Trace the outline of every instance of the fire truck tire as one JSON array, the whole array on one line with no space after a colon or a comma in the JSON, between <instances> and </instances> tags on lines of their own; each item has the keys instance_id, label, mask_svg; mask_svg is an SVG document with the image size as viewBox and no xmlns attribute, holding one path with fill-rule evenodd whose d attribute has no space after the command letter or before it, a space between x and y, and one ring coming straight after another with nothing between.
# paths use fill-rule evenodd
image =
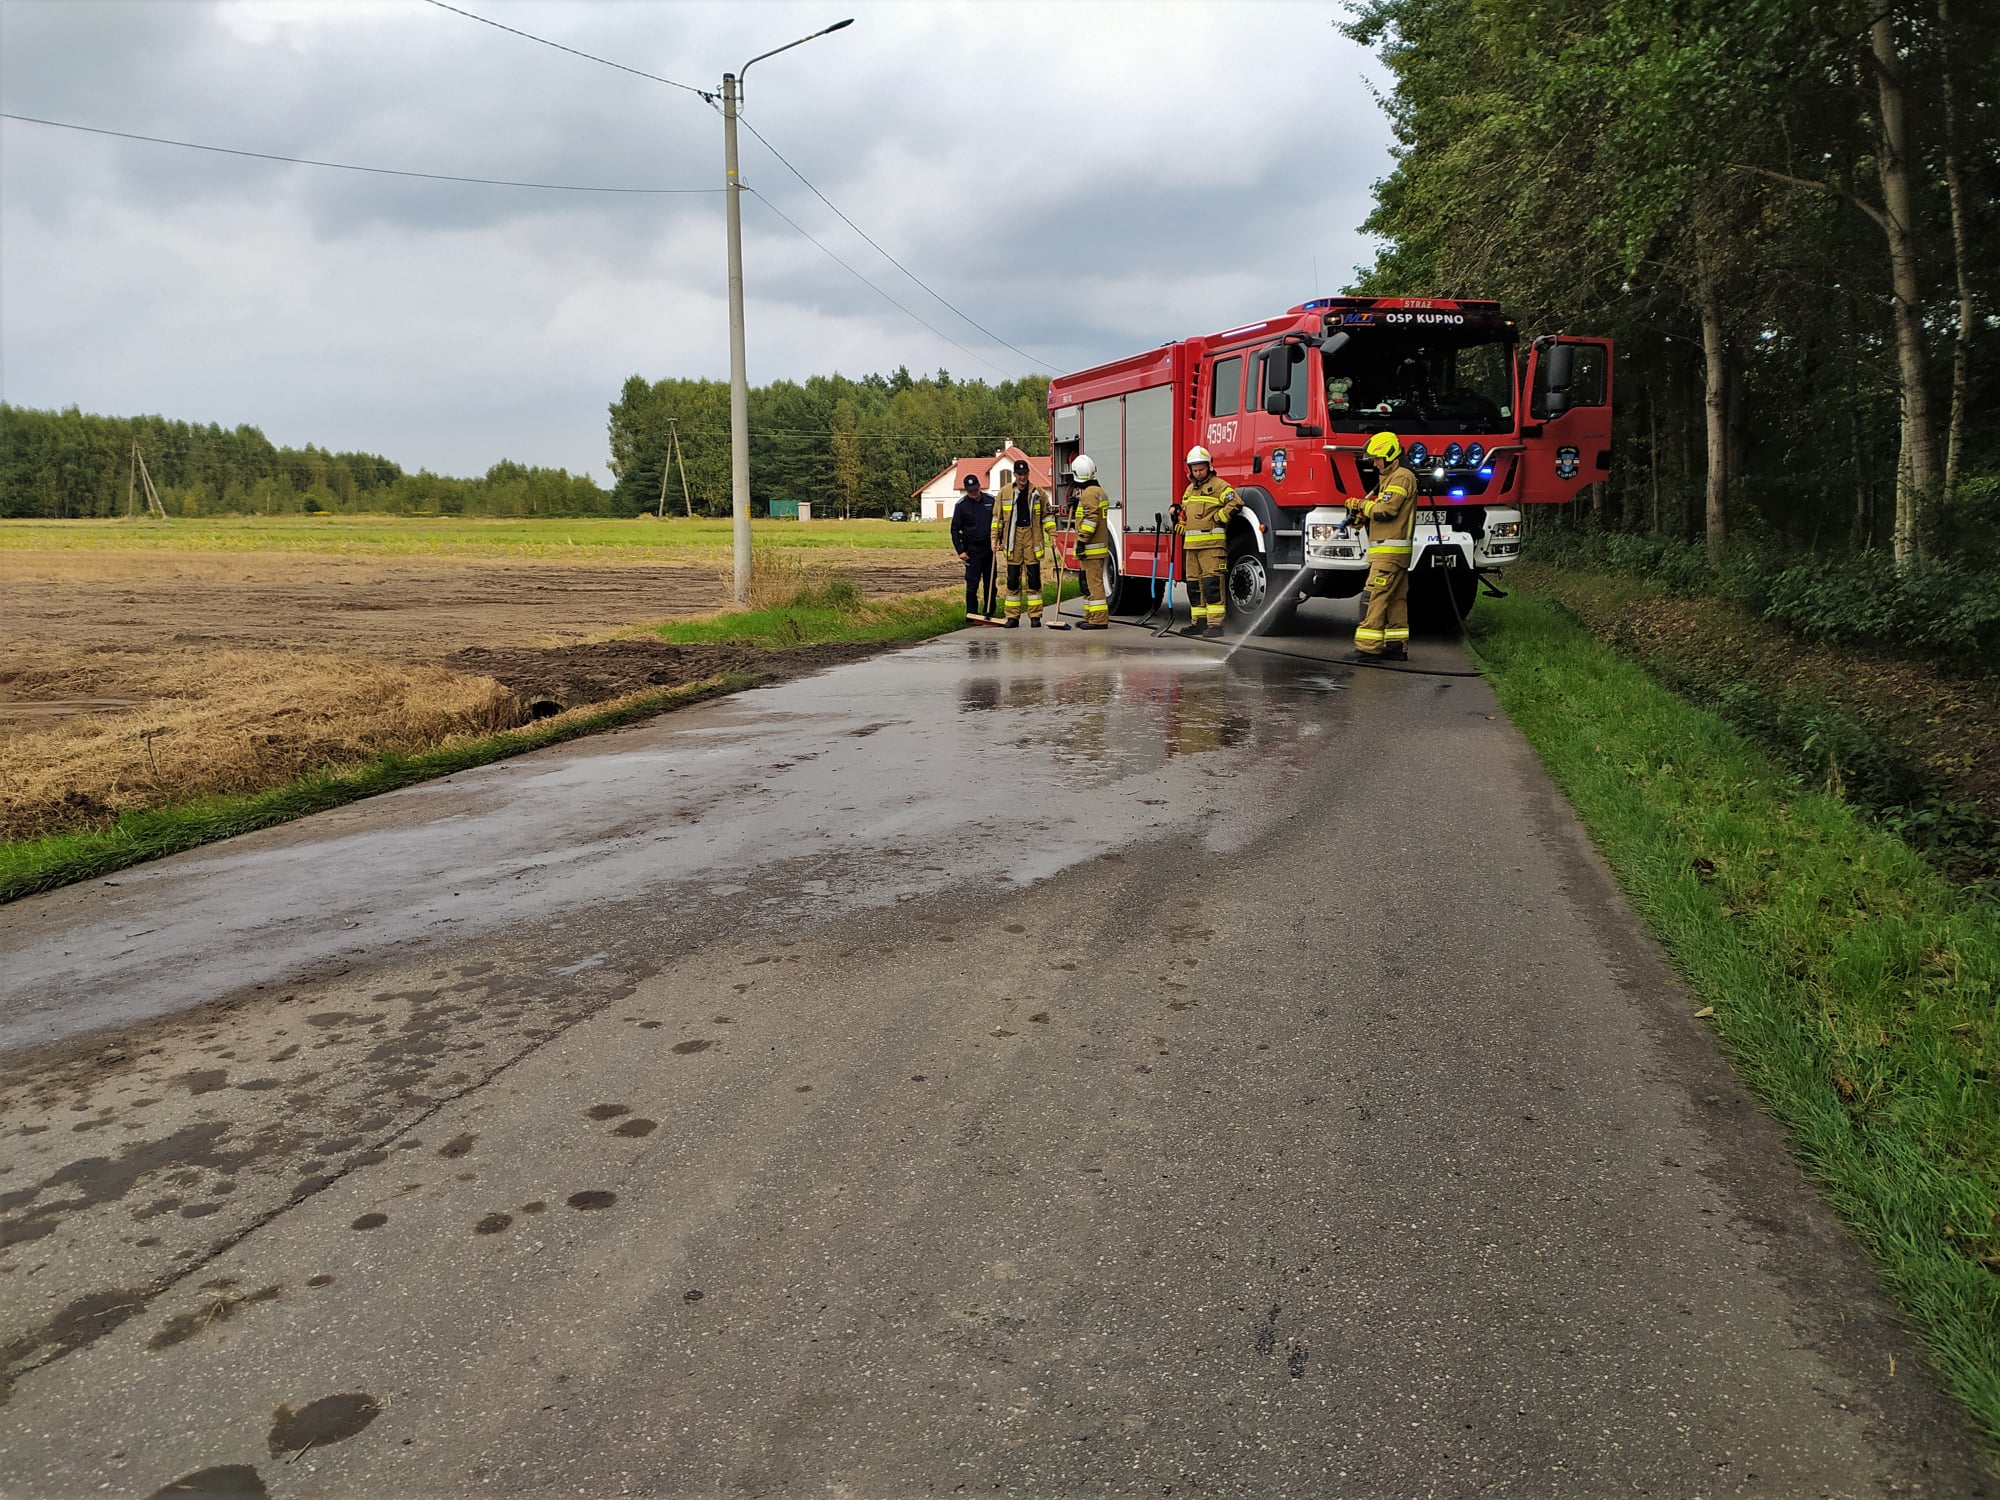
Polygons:
<instances>
[{"instance_id":1,"label":"fire truck tire","mask_svg":"<svg viewBox=\"0 0 2000 1500\"><path fill-rule=\"evenodd\" d=\"M1112 613L1119 613L1142 609L1152 601L1138 592L1144 588L1144 579L1140 580L1136 590L1124 576L1119 566L1118 558L1114 553L1106 557L1105 583L1106 595Z\"/></svg>"},{"instance_id":2,"label":"fire truck tire","mask_svg":"<svg viewBox=\"0 0 2000 1500\"><path fill-rule=\"evenodd\" d=\"M1422 633L1452 636L1457 634L1460 620L1470 618L1478 592L1476 576L1462 568L1443 573L1423 570L1413 577L1409 600L1411 622L1414 629Z\"/></svg>"},{"instance_id":3,"label":"fire truck tire","mask_svg":"<svg viewBox=\"0 0 2000 1500\"><path fill-rule=\"evenodd\" d=\"M1231 553L1225 578L1224 592L1229 618L1240 628L1247 628L1265 610L1276 576L1266 557L1252 545L1239 544ZM1290 626L1296 611L1295 605L1285 605L1274 610L1264 624L1264 633L1282 632Z\"/></svg>"}]
</instances>

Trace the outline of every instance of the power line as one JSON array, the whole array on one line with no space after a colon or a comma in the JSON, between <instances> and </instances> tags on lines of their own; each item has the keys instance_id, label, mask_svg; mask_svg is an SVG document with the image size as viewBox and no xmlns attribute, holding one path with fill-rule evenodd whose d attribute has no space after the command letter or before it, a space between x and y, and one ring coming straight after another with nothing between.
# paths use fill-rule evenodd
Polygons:
<instances>
[{"instance_id":1,"label":"power line","mask_svg":"<svg viewBox=\"0 0 2000 1500\"><path fill-rule=\"evenodd\" d=\"M1021 356L1037 368L1048 369L1048 363L995 334L946 299L905 266L849 218L739 113L738 121L813 194L858 235L928 295L994 343ZM713 107L717 103L715 93L618 63L515 28L450 4L443 0L426 0L438 8L594 62L696 94ZM1001 368L948 337L860 274L759 194L766 206L867 285L938 336L991 369L1004 374Z\"/></svg>"},{"instance_id":2,"label":"power line","mask_svg":"<svg viewBox=\"0 0 2000 1500\"><path fill-rule=\"evenodd\" d=\"M865 285L938 337L1005 378L1007 372L935 327L873 282L780 210L765 195L744 183L742 190L754 194L765 207Z\"/></svg>"},{"instance_id":3,"label":"power line","mask_svg":"<svg viewBox=\"0 0 2000 1500\"><path fill-rule=\"evenodd\" d=\"M447 3L443 0L427 0L439 8L531 41L625 72L695 94L712 102L713 95L708 91L606 59L518 29Z\"/></svg>"},{"instance_id":4,"label":"power line","mask_svg":"<svg viewBox=\"0 0 2000 1500\"><path fill-rule=\"evenodd\" d=\"M887 260L934 299L993 342L1020 355L1038 368L1047 368L1048 363L1010 343L982 325L932 288L870 236L842 211L760 133L750 121L739 113L738 120L769 152L830 210Z\"/></svg>"},{"instance_id":5,"label":"power line","mask_svg":"<svg viewBox=\"0 0 2000 1500\"><path fill-rule=\"evenodd\" d=\"M104 136L246 158L379 175L427 180L555 191L643 195L710 194L727 191L721 188L663 188L564 184L499 179L392 169L289 156L151 136L0 111L0 118Z\"/></svg>"}]
</instances>

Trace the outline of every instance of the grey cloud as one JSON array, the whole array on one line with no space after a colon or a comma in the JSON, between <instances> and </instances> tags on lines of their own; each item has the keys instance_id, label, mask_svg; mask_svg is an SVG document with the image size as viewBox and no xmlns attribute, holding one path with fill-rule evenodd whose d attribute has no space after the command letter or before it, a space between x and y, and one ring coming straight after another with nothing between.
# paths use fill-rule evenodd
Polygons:
<instances>
[{"instance_id":1,"label":"grey cloud","mask_svg":"<svg viewBox=\"0 0 2000 1500\"><path fill-rule=\"evenodd\" d=\"M1388 129L1357 81L1367 59L1334 35L1316 6L1054 6L508 4L467 0L495 19L703 87L751 54L852 12L855 28L758 65L749 78L748 118L858 222L953 302L1012 342L1070 368L1265 314L1310 294L1313 256L1327 291L1369 254L1357 232L1372 181L1389 170ZM723 374L721 200L712 196L631 199L402 181L80 137L7 121L0 133L0 394L15 402L258 422L278 440L376 448L409 464L475 472L501 456L603 471L605 406L626 374ZM720 122L699 98L560 54L415 1L383 5L10 0L0 8L0 98L11 111L285 154L420 170L551 181L710 187L720 184ZM909 320L751 200L744 211L753 380L909 366L991 378L995 373ZM898 300L1009 374L1024 363L965 326L853 236L745 132L744 179ZM1298 126L1273 138L1268 87L1225 87L1277 52L1299 63Z\"/></svg>"}]
</instances>

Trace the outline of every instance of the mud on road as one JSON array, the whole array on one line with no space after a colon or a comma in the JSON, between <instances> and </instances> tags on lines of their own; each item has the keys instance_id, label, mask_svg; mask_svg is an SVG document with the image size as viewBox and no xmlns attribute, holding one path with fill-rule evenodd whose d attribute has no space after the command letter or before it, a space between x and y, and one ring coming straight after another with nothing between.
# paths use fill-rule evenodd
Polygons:
<instances>
[{"instance_id":1,"label":"mud on road","mask_svg":"<svg viewBox=\"0 0 2000 1500\"><path fill-rule=\"evenodd\" d=\"M746 675L770 683L874 655L890 647L888 642L838 643L778 649L731 643L683 645L647 637L552 647L466 648L441 659L444 666L471 675L492 678L506 687L537 717L576 707L605 702L651 688L684 686L724 675Z\"/></svg>"}]
</instances>

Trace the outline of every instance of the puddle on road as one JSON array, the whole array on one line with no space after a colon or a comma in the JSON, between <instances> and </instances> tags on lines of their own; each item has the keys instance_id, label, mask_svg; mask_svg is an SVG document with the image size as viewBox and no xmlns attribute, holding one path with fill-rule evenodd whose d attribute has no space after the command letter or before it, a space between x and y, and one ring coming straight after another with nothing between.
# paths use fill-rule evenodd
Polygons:
<instances>
[{"instance_id":1,"label":"puddle on road","mask_svg":"<svg viewBox=\"0 0 2000 1500\"><path fill-rule=\"evenodd\" d=\"M288 1457L308 1449L327 1446L351 1439L370 1425L382 1409L376 1398L366 1393L343 1393L318 1399L295 1411L289 1405L281 1405L273 1413L267 1444L270 1455Z\"/></svg>"},{"instance_id":2,"label":"puddle on road","mask_svg":"<svg viewBox=\"0 0 2000 1500\"><path fill-rule=\"evenodd\" d=\"M209 1467L181 1477L155 1491L149 1500L197 1500L201 1497L230 1497L234 1500L265 1500L268 1491L258 1471L250 1465L235 1464Z\"/></svg>"},{"instance_id":3,"label":"puddle on road","mask_svg":"<svg viewBox=\"0 0 2000 1500\"><path fill-rule=\"evenodd\" d=\"M1349 713L1337 674L1318 664L1244 652L1225 668L1218 652L1146 643L992 642L949 638L715 703L619 736L509 761L165 862L132 877L141 894L86 887L43 897L32 922L16 915L6 968L36 977L32 991L0 979L0 1046L174 1009L237 987L341 968L429 940L465 941L601 906L606 892L684 907L687 926L725 915L738 926L882 907L964 881L966 844L980 844L983 864L1032 881L1192 819L1263 816L1263 789L1329 745L1328 728ZM603 942L549 958L559 980L616 964ZM382 1039L414 1067L439 1039L416 1034ZM1237 778L1231 807L1218 786L1188 780L1189 763ZM324 1010L305 1019L331 1032L378 1017ZM143 900L155 931L129 942L126 905ZM1003 816L1025 794L1035 800L1047 827ZM203 1068L185 1087L228 1087L226 1073Z\"/></svg>"}]
</instances>

